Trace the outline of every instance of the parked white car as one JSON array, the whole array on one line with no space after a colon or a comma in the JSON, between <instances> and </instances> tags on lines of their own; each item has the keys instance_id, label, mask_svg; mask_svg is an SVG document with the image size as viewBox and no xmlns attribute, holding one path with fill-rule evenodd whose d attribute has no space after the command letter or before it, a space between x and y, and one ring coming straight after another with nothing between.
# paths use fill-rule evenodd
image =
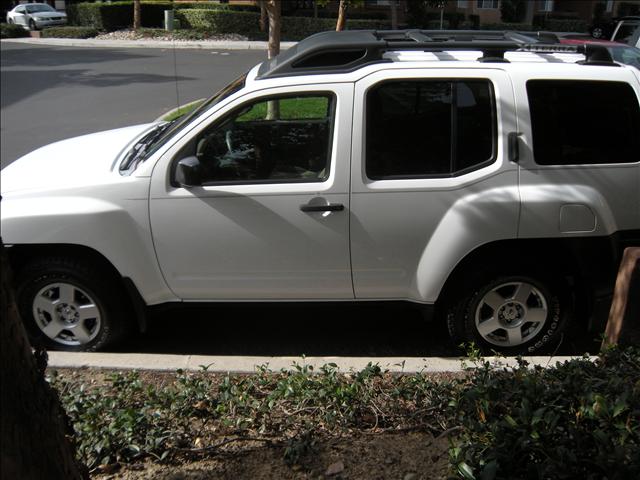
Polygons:
<instances>
[{"instance_id":1,"label":"parked white car","mask_svg":"<svg viewBox=\"0 0 640 480\"><path fill-rule=\"evenodd\" d=\"M42 3L19 4L7 13L7 23L20 25L29 30L36 30L46 27L66 25L67 21L67 14L59 12L49 5Z\"/></svg>"},{"instance_id":2,"label":"parked white car","mask_svg":"<svg viewBox=\"0 0 640 480\"><path fill-rule=\"evenodd\" d=\"M2 170L2 235L17 275L19 309L33 337L54 349L96 350L118 339L134 326L144 328L146 307L171 302L408 301L435 315L436 321L446 322L453 338L509 353L530 353L554 346L571 320L586 327L608 303L623 246L640 244L640 71L614 62L604 46L530 44L531 38L508 32L389 31L324 32L306 39L273 60L259 64L184 118L88 135L48 145L21 158ZM388 328L403 328L400 320L390 320Z\"/></svg>"}]
</instances>

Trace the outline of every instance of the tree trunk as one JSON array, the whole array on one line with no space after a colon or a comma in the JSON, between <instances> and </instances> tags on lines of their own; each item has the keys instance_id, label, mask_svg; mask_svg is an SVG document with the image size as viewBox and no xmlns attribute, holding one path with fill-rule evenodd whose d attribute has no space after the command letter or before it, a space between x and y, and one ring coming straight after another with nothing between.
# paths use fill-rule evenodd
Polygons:
<instances>
[{"instance_id":1,"label":"tree trunk","mask_svg":"<svg viewBox=\"0 0 640 480\"><path fill-rule=\"evenodd\" d=\"M640 339L640 247L627 247L624 252L617 276L611 307L603 341L602 347L618 344L627 345L635 345Z\"/></svg>"},{"instance_id":2,"label":"tree trunk","mask_svg":"<svg viewBox=\"0 0 640 480\"><path fill-rule=\"evenodd\" d=\"M269 21L268 55L268 59L272 59L280 53L281 23L281 0L267 0L265 3Z\"/></svg>"},{"instance_id":3,"label":"tree trunk","mask_svg":"<svg viewBox=\"0 0 640 480\"><path fill-rule=\"evenodd\" d=\"M336 27L336 31L340 31L344 30L345 25L346 21L346 13L348 6L348 4L346 0L340 0L338 12L338 17Z\"/></svg>"},{"instance_id":4,"label":"tree trunk","mask_svg":"<svg viewBox=\"0 0 640 480\"><path fill-rule=\"evenodd\" d=\"M260 12L259 27L261 32L266 32L267 30L267 17L268 19L266 4L266 0L261 0L260 2L259 0Z\"/></svg>"},{"instance_id":5,"label":"tree trunk","mask_svg":"<svg viewBox=\"0 0 640 480\"><path fill-rule=\"evenodd\" d=\"M390 2L391 16L391 26L392 30L397 30L398 26L397 8L396 1L397 0L391 0Z\"/></svg>"},{"instance_id":6,"label":"tree trunk","mask_svg":"<svg viewBox=\"0 0 640 480\"><path fill-rule=\"evenodd\" d=\"M0 347L1 420L0 439L2 447L0 458L0 479L57 479L72 480L89 478L86 468L77 461L73 444L73 432L56 393L43 378L46 365L46 350L40 350L33 353L17 310L12 287L7 257L3 244L0 248L1 292Z\"/></svg>"},{"instance_id":7,"label":"tree trunk","mask_svg":"<svg viewBox=\"0 0 640 480\"><path fill-rule=\"evenodd\" d=\"M133 3L134 10L133 21L133 26L134 30L138 30L141 26L141 0L134 0Z\"/></svg>"},{"instance_id":8,"label":"tree trunk","mask_svg":"<svg viewBox=\"0 0 640 480\"><path fill-rule=\"evenodd\" d=\"M313 18L318 18L318 5L317 0L313 0Z\"/></svg>"},{"instance_id":9,"label":"tree trunk","mask_svg":"<svg viewBox=\"0 0 640 480\"><path fill-rule=\"evenodd\" d=\"M281 22L281 4L280 0L269 0L264 2L267 10L269 21L268 57L269 60L277 56L280 52ZM267 111L266 120L274 120L279 118L279 101L267 101Z\"/></svg>"}]
</instances>

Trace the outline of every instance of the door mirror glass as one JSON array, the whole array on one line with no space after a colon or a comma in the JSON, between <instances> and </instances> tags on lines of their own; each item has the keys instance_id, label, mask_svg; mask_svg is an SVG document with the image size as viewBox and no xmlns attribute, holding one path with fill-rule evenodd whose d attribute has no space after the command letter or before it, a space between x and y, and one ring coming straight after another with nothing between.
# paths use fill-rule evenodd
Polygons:
<instances>
[{"instance_id":1,"label":"door mirror glass","mask_svg":"<svg viewBox=\"0 0 640 480\"><path fill-rule=\"evenodd\" d=\"M202 170L200 162L196 156L189 156L178 161L175 173L175 183L183 187L194 187L202 185Z\"/></svg>"}]
</instances>

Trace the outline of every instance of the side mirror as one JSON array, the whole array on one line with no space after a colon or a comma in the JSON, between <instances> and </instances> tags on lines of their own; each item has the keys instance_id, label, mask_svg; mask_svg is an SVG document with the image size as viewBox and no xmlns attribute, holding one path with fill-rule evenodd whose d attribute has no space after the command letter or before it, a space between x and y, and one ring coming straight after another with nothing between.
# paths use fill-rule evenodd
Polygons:
<instances>
[{"instance_id":1,"label":"side mirror","mask_svg":"<svg viewBox=\"0 0 640 480\"><path fill-rule=\"evenodd\" d=\"M175 180L178 185L185 187L194 187L202 185L202 168L200 162L196 156L189 156L178 161L175 174Z\"/></svg>"}]
</instances>

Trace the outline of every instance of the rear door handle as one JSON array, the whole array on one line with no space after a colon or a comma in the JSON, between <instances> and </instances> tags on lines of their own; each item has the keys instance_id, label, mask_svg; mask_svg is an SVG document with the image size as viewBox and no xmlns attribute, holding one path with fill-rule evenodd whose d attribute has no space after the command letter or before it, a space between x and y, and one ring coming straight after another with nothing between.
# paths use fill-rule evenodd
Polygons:
<instances>
[{"instance_id":1,"label":"rear door handle","mask_svg":"<svg viewBox=\"0 0 640 480\"><path fill-rule=\"evenodd\" d=\"M300 210L304 212L311 212L340 211L344 210L344 204L327 204L321 205L323 204L315 205L305 204L300 206Z\"/></svg>"}]
</instances>

